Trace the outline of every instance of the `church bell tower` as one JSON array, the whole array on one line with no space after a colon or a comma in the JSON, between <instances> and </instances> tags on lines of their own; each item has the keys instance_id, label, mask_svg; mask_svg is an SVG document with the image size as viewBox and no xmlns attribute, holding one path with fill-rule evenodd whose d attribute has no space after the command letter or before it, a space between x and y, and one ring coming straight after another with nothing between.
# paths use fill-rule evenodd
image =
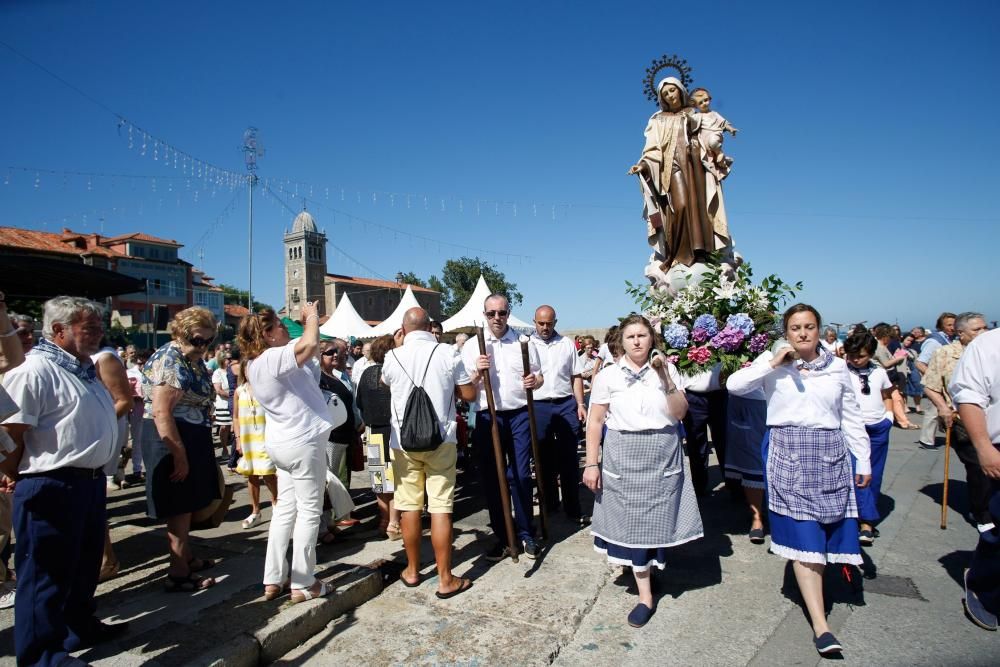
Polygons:
<instances>
[{"instance_id":1,"label":"church bell tower","mask_svg":"<svg viewBox=\"0 0 1000 667\"><path fill-rule=\"evenodd\" d=\"M326 235L318 231L312 215L304 210L295 217L291 232L284 233L285 271L285 299L288 317L297 321L301 319L301 309L305 302L324 299L324 281L326 273ZM321 316L327 312L327 304L321 302L319 312Z\"/></svg>"}]
</instances>

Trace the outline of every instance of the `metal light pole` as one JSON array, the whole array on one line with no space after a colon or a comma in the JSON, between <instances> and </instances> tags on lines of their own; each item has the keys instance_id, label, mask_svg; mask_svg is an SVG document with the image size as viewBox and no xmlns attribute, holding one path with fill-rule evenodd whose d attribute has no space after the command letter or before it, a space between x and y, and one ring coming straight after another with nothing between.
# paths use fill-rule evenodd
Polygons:
<instances>
[{"instance_id":1,"label":"metal light pole","mask_svg":"<svg viewBox=\"0 0 1000 667\"><path fill-rule=\"evenodd\" d=\"M246 166L248 170L249 211L248 234L248 278L247 305L248 311L253 312L252 286L253 262L253 191L258 179L256 175L257 158L264 155L264 149L257 136L258 129L250 125L245 131L243 137L244 142L241 150L244 152Z\"/></svg>"}]
</instances>

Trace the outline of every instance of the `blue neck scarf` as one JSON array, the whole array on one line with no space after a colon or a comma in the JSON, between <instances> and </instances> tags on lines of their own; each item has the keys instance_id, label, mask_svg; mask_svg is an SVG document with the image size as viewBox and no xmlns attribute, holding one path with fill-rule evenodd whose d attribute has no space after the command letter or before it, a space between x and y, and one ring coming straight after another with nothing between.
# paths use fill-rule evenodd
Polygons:
<instances>
[{"instance_id":1,"label":"blue neck scarf","mask_svg":"<svg viewBox=\"0 0 1000 667\"><path fill-rule=\"evenodd\" d=\"M635 372L626 366L622 365L620 367L626 376L626 382L627 386L631 386L642 379L643 377L650 369L648 365L643 367L639 372Z\"/></svg>"},{"instance_id":2,"label":"blue neck scarf","mask_svg":"<svg viewBox=\"0 0 1000 667\"><path fill-rule=\"evenodd\" d=\"M813 362L807 362L800 360L797 362L797 366L800 370L815 371L823 370L832 364L834 357L825 347L821 346L818 349L819 355Z\"/></svg>"},{"instance_id":3,"label":"blue neck scarf","mask_svg":"<svg viewBox=\"0 0 1000 667\"><path fill-rule=\"evenodd\" d=\"M81 361L43 337L32 349L29 354L36 354L44 357L86 382L96 382L96 368L90 360Z\"/></svg>"}]
</instances>

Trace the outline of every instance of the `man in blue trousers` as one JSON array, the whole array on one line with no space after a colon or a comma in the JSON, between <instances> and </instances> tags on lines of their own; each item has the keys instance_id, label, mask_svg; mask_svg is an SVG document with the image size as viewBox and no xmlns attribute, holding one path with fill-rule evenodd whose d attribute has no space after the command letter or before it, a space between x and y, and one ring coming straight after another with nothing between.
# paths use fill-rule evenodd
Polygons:
<instances>
[{"instance_id":1,"label":"man in blue trousers","mask_svg":"<svg viewBox=\"0 0 1000 667\"><path fill-rule=\"evenodd\" d=\"M954 370L948 387L961 419L975 448L982 471L990 481L993 493L988 507L994 524L989 530L982 531L969 569L965 575L965 597L963 601L967 615L977 626L996 632L1000 613L1000 330L995 329L978 335L966 348Z\"/></svg>"},{"instance_id":2,"label":"man in blue trousers","mask_svg":"<svg viewBox=\"0 0 1000 667\"><path fill-rule=\"evenodd\" d=\"M96 379L90 356L98 351L104 331L101 305L76 297L55 297L44 304L43 339L29 352L24 363L5 375L3 385L20 410L2 424L18 447L0 463L1 471L17 480L14 495L15 566L18 575L14 635L18 665L83 665L87 663L68 654L118 636L127 629L127 624L106 625L95 618L95 595L104 544L106 483L102 468L116 452L117 421L111 395Z\"/></svg>"},{"instance_id":3,"label":"man in blue trousers","mask_svg":"<svg viewBox=\"0 0 1000 667\"><path fill-rule=\"evenodd\" d=\"M495 403L497 419L518 540L522 542L527 558L536 558L539 550L533 530L533 499L531 471L532 455L526 389L539 389L543 382L537 350L529 345L529 374L524 374L519 336L507 324L510 311L507 297L493 293L484 302L486 355L480 355L478 345L470 342L462 347L462 359L472 384L478 391L478 408L473 435L473 450L482 479L492 529L500 541L485 555L488 559L498 561L509 555L504 539L505 527L491 433L491 420L483 378L488 372Z\"/></svg>"},{"instance_id":4,"label":"man in blue trousers","mask_svg":"<svg viewBox=\"0 0 1000 667\"><path fill-rule=\"evenodd\" d=\"M579 497L579 465L578 444L581 424L586 418L582 374L585 369L584 360L580 357L572 340L561 335L554 329L557 322L556 313L550 305L543 305L536 309L534 318L535 332L531 339L532 345L538 352L545 382L542 388L534 392L534 404L542 467L545 497L550 510L558 506L558 488L561 487L563 511L570 520L579 524L590 523L582 513Z\"/></svg>"}]
</instances>

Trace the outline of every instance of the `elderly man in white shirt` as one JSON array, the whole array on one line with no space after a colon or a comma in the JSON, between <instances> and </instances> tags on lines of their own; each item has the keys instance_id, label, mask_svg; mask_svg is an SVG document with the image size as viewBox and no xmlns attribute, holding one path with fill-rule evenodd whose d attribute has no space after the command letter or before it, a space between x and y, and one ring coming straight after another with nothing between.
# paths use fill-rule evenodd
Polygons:
<instances>
[{"instance_id":1,"label":"elderly man in white shirt","mask_svg":"<svg viewBox=\"0 0 1000 667\"><path fill-rule=\"evenodd\" d=\"M547 379L544 385L534 393L535 417L543 462L542 469L546 501L552 510L558 505L557 476L561 483L563 509L570 520L584 525L589 519L582 514L579 497L579 467L578 444L581 423L586 419L582 373L585 369L585 360L578 355L573 341L556 332L557 314L551 306L543 305L536 309L534 319L535 331L530 340L540 359L542 375Z\"/></svg>"},{"instance_id":2,"label":"elderly man in white shirt","mask_svg":"<svg viewBox=\"0 0 1000 667\"><path fill-rule=\"evenodd\" d=\"M79 297L57 297L44 303L43 338L27 356L25 362L5 375L3 386L20 409L2 424L18 448L0 464L3 473L18 480L14 493L15 564L18 575L18 593L15 603L14 641L18 664L85 664L68 653L115 637L127 629L127 624L106 625L96 618L94 597L104 544L106 485L102 468L116 452L118 426L112 396L98 380L90 356L98 351L104 331L102 306Z\"/></svg>"},{"instance_id":3,"label":"elderly man in white shirt","mask_svg":"<svg viewBox=\"0 0 1000 667\"><path fill-rule=\"evenodd\" d=\"M990 479L993 491L989 507L995 525L991 530L981 533L970 567L965 576L966 595L964 601L967 614L973 622L987 630L997 630L1000 611L1000 527L1000 472L1000 330L994 329L975 338L966 348L954 370L949 387L952 399L975 447L983 473Z\"/></svg>"},{"instance_id":4,"label":"elderly man in white shirt","mask_svg":"<svg viewBox=\"0 0 1000 667\"><path fill-rule=\"evenodd\" d=\"M487 353L480 356L478 345L466 344L462 350L462 359L473 385L477 387L479 410L476 415L473 445L482 477L492 530L496 536L505 535L505 525L493 452L491 433L492 423L482 376L488 371L495 404L497 423L500 435L518 539L523 543L525 556L536 558L539 550L533 531L533 501L531 471L531 445L526 390L542 388L543 381L537 349L529 345L529 374L524 373L518 334L507 326L510 309L507 297L493 293L484 301L484 313L488 326L484 331ZM490 560L498 561L510 554L501 540L485 556Z\"/></svg>"},{"instance_id":5,"label":"elderly man in white shirt","mask_svg":"<svg viewBox=\"0 0 1000 667\"><path fill-rule=\"evenodd\" d=\"M394 498L395 507L402 512L401 526L408 564L400 575L403 584L411 588L421 583L420 571L421 513L426 502L431 518L431 537L438 573L437 598L447 599L469 588L471 581L453 575L451 569L452 545L452 518L456 472L456 398L471 400L476 395L460 357L452 346L438 343L430 328L431 320L423 308L415 307L405 312L403 320L404 344L386 354L382 369L382 380L391 390L391 422L390 447L395 450L392 459L393 469L397 483ZM409 397L416 386L421 386L430 400L438 419L442 442L434 449L427 451L408 451L400 435Z\"/></svg>"}]
</instances>

